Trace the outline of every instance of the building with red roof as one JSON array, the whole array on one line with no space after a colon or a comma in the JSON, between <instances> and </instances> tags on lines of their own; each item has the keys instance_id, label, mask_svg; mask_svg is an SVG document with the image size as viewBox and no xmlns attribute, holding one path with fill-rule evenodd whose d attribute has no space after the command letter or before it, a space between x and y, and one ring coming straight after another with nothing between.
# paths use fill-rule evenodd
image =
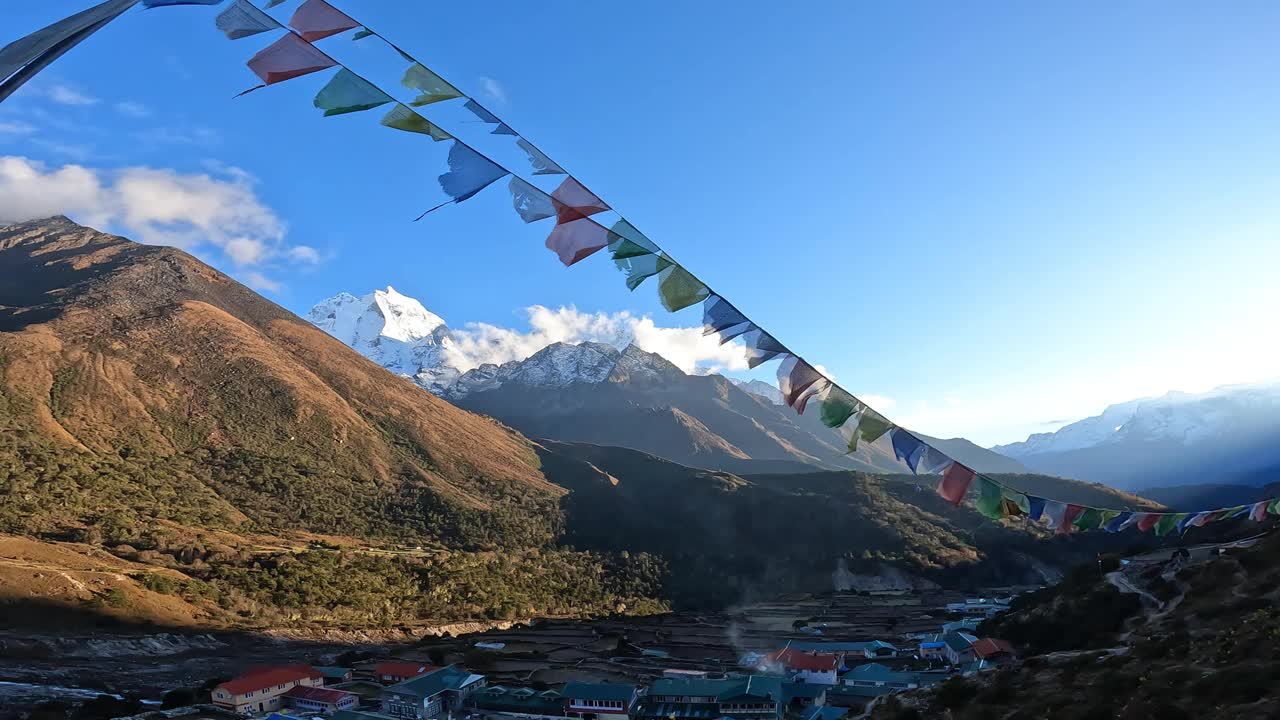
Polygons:
<instances>
[{"instance_id":1,"label":"building with red roof","mask_svg":"<svg viewBox=\"0 0 1280 720\"><path fill-rule=\"evenodd\" d=\"M388 661L379 663L374 666L374 678L383 684L397 684L423 675L439 669L439 666L418 662Z\"/></svg>"},{"instance_id":2,"label":"building with red roof","mask_svg":"<svg viewBox=\"0 0 1280 720\"><path fill-rule=\"evenodd\" d=\"M834 653L807 652L791 648L785 648L772 653L768 657L771 662L781 666L789 673L793 674L793 679L798 682L832 685L836 684L839 660Z\"/></svg>"},{"instance_id":3,"label":"building with red roof","mask_svg":"<svg viewBox=\"0 0 1280 720\"><path fill-rule=\"evenodd\" d=\"M216 686L211 693L213 704L241 714L252 713L262 713L281 709L285 704L283 696L295 687L322 687L324 678L322 673L307 665L290 665L259 668L248 672L235 679Z\"/></svg>"},{"instance_id":4,"label":"building with red roof","mask_svg":"<svg viewBox=\"0 0 1280 720\"><path fill-rule=\"evenodd\" d=\"M972 648L974 654L977 659L988 663L1002 663L1015 658L1015 651L1012 645L1006 641L993 638L982 638L973 643Z\"/></svg>"},{"instance_id":5,"label":"building with red roof","mask_svg":"<svg viewBox=\"0 0 1280 720\"><path fill-rule=\"evenodd\" d=\"M301 686L296 686L283 695L284 699L290 708L311 712L331 713L341 710L353 710L359 705L359 696L346 691L328 688Z\"/></svg>"}]
</instances>

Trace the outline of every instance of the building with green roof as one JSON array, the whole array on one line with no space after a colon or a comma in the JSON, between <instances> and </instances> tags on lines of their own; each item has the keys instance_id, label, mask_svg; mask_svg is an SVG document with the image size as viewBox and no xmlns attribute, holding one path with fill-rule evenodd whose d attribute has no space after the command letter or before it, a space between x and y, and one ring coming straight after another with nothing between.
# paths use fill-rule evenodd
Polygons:
<instances>
[{"instance_id":1,"label":"building with green roof","mask_svg":"<svg viewBox=\"0 0 1280 720\"><path fill-rule=\"evenodd\" d=\"M402 720L426 720L443 716L461 709L464 703L485 686L485 676L471 673L464 668L454 665L449 665L389 687L382 691L382 712Z\"/></svg>"}]
</instances>

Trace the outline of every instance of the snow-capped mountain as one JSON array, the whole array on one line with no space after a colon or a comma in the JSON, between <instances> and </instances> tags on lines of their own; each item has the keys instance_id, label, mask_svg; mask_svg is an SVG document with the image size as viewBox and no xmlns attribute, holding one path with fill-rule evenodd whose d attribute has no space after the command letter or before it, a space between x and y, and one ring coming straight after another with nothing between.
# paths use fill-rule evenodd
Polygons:
<instances>
[{"instance_id":1,"label":"snow-capped mountain","mask_svg":"<svg viewBox=\"0 0 1280 720\"><path fill-rule=\"evenodd\" d=\"M1020 460L1034 470L1131 488L1225 481L1266 482L1269 469L1280 470L1280 382L1225 386L1200 394L1172 392L1161 397L1140 399L1110 406L1100 415L1069 424L1055 432L1031 435L1026 441L993 447L994 451Z\"/></svg>"},{"instance_id":2,"label":"snow-capped mountain","mask_svg":"<svg viewBox=\"0 0 1280 720\"><path fill-rule=\"evenodd\" d=\"M782 395L779 389L773 385L757 379L753 379L749 381L745 381L737 379L731 379L732 382L740 388L749 393L759 396L772 403L778 405L783 405L783 400Z\"/></svg>"},{"instance_id":3,"label":"snow-capped mountain","mask_svg":"<svg viewBox=\"0 0 1280 720\"><path fill-rule=\"evenodd\" d=\"M401 294L389 286L358 298L345 292L316 304L306 316L309 321L371 360L396 373L413 379L421 386L439 395L457 380L461 372L450 357L453 344L449 329L443 319L427 310L418 300Z\"/></svg>"},{"instance_id":4,"label":"snow-capped mountain","mask_svg":"<svg viewBox=\"0 0 1280 720\"><path fill-rule=\"evenodd\" d=\"M575 344L558 342L547 346L525 360L508 362L502 365L485 364L461 375L453 385L441 394L448 399L456 401L478 392L490 391L506 385L545 388L561 388L576 384L599 384L611 378L653 381L684 374L678 367L656 354L643 351L631 343L621 350L607 344L591 342Z\"/></svg>"},{"instance_id":5,"label":"snow-capped mountain","mask_svg":"<svg viewBox=\"0 0 1280 720\"><path fill-rule=\"evenodd\" d=\"M599 383L619 372L634 380L670 377L672 373L684 374L678 367L655 354L643 352L619 336L620 349L608 343L552 343L529 357L500 365L486 364L468 369L470 363L458 352L456 339L444 319L426 309L419 301L389 288L358 297L345 292L316 304L306 316L309 321L388 370L411 379L429 391L455 401L477 391L491 390L506 384L557 388L576 383Z\"/></svg>"}]
</instances>

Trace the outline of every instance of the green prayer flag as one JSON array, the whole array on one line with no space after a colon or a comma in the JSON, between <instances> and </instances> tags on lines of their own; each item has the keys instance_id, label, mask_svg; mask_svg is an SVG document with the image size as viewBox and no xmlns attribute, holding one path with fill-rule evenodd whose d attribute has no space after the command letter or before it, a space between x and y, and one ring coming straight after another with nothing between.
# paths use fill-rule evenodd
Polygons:
<instances>
[{"instance_id":1,"label":"green prayer flag","mask_svg":"<svg viewBox=\"0 0 1280 720\"><path fill-rule=\"evenodd\" d=\"M833 428L840 427L862 407L861 403L850 394L837 386L831 385L820 400L819 416L821 421L826 427Z\"/></svg>"},{"instance_id":2,"label":"green prayer flag","mask_svg":"<svg viewBox=\"0 0 1280 720\"><path fill-rule=\"evenodd\" d=\"M663 256L654 254L635 256L615 260L615 265L623 272L627 274L626 283L628 289L633 291L646 279L662 272L673 265L672 261Z\"/></svg>"},{"instance_id":3,"label":"green prayer flag","mask_svg":"<svg viewBox=\"0 0 1280 720\"><path fill-rule=\"evenodd\" d=\"M264 7L268 9L276 6L284 2L286 0L267 0Z\"/></svg>"},{"instance_id":4,"label":"green prayer flag","mask_svg":"<svg viewBox=\"0 0 1280 720\"><path fill-rule=\"evenodd\" d=\"M1077 517L1073 523L1075 528L1081 530L1090 530L1097 529L1102 524L1102 513L1098 508L1086 507Z\"/></svg>"},{"instance_id":5,"label":"green prayer flag","mask_svg":"<svg viewBox=\"0 0 1280 720\"><path fill-rule=\"evenodd\" d=\"M1098 527L1106 528L1112 521L1120 515L1120 511L1114 510L1107 510L1105 509L1100 511L1100 521Z\"/></svg>"},{"instance_id":6,"label":"green prayer flag","mask_svg":"<svg viewBox=\"0 0 1280 720\"><path fill-rule=\"evenodd\" d=\"M609 245L612 255L615 260L637 257L653 254L650 250L624 237L614 234Z\"/></svg>"},{"instance_id":7,"label":"green prayer flag","mask_svg":"<svg viewBox=\"0 0 1280 720\"><path fill-rule=\"evenodd\" d=\"M420 91L418 97L411 101L410 105L417 107L454 98L464 97L462 93L422 64L414 62L407 70L401 82L407 88Z\"/></svg>"},{"instance_id":8,"label":"green prayer flag","mask_svg":"<svg viewBox=\"0 0 1280 720\"><path fill-rule=\"evenodd\" d=\"M429 136L436 141L452 139L451 135L405 105L397 103L381 120L381 125L404 131L424 134Z\"/></svg>"},{"instance_id":9,"label":"green prayer flag","mask_svg":"<svg viewBox=\"0 0 1280 720\"><path fill-rule=\"evenodd\" d=\"M1003 499L1005 510L1005 514L1009 516L1026 516L1030 514L1030 501L1027 495L1012 489L1006 488L1003 491Z\"/></svg>"},{"instance_id":10,"label":"green prayer flag","mask_svg":"<svg viewBox=\"0 0 1280 720\"><path fill-rule=\"evenodd\" d=\"M353 35L352 40L357 41L376 34L371 30L367 28L362 28Z\"/></svg>"},{"instance_id":11,"label":"green prayer flag","mask_svg":"<svg viewBox=\"0 0 1280 720\"><path fill-rule=\"evenodd\" d=\"M1162 536L1166 535L1179 525L1179 523L1188 516L1188 513L1178 513L1174 514L1166 514L1162 516L1155 526L1155 531L1158 536Z\"/></svg>"},{"instance_id":12,"label":"green prayer flag","mask_svg":"<svg viewBox=\"0 0 1280 720\"><path fill-rule=\"evenodd\" d=\"M975 502L975 507L978 512L990 519L996 520L1003 519L1006 513L1003 489L993 481L983 476L978 476L979 496Z\"/></svg>"},{"instance_id":13,"label":"green prayer flag","mask_svg":"<svg viewBox=\"0 0 1280 720\"><path fill-rule=\"evenodd\" d=\"M342 67L318 93L314 101L315 107L323 110L325 117L367 110L394 101L391 97L367 81Z\"/></svg>"},{"instance_id":14,"label":"green prayer flag","mask_svg":"<svg viewBox=\"0 0 1280 720\"><path fill-rule=\"evenodd\" d=\"M865 408L859 417L857 428L857 434L864 442L874 442L894 427L893 423L870 408Z\"/></svg>"},{"instance_id":15,"label":"green prayer flag","mask_svg":"<svg viewBox=\"0 0 1280 720\"><path fill-rule=\"evenodd\" d=\"M708 287L703 284L690 273L678 264L673 263L661 272L658 291L661 302L668 311L674 312L701 302L709 296L710 292Z\"/></svg>"},{"instance_id":16,"label":"green prayer flag","mask_svg":"<svg viewBox=\"0 0 1280 720\"><path fill-rule=\"evenodd\" d=\"M610 243L610 250L614 252L615 260L620 257L614 248L615 244L620 244L623 240L628 241L633 246L641 249L645 252L637 252L636 254L652 253L656 254L661 252L659 247L637 229L628 221L620 219L609 229L613 236Z\"/></svg>"},{"instance_id":17,"label":"green prayer flag","mask_svg":"<svg viewBox=\"0 0 1280 720\"><path fill-rule=\"evenodd\" d=\"M1280 498L1271 501L1268 506L1268 513L1275 515L1280 515Z\"/></svg>"}]
</instances>

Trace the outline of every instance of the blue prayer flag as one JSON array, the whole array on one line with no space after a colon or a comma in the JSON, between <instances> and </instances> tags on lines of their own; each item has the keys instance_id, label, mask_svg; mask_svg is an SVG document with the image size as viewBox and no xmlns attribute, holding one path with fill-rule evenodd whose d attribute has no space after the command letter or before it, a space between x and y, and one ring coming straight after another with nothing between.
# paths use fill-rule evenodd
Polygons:
<instances>
[{"instance_id":1,"label":"blue prayer flag","mask_svg":"<svg viewBox=\"0 0 1280 720\"><path fill-rule=\"evenodd\" d=\"M1104 531L1111 533L1119 532L1128 522L1133 515L1132 511L1122 511L1119 515L1114 518L1104 526Z\"/></svg>"},{"instance_id":2,"label":"blue prayer flag","mask_svg":"<svg viewBox=\"0 0 1280 720\"><path fill-rule=\"evenodd\" d=\"M1029 495L1028 496L1029 505L1028 514L1029 521L1038 522L1041 518L1045 508L1046 502L1045 498Z\"/></svg>"},{"instance_id":3,"label":"blue prayer flag","mask_svg":"<svg viewBox=\"0 0 1280 720\"><path fill-rule=\"evenodd\" d=\"M467 146L455 141L448 157L450 170L438 177L442 190L456 202L461 202L470 198L494 182L508 174L505 170Z\"/></svg>"},{"instance_id":4,"label":"blue prayer flag","mask_svg":"<svg viewBox=\"0 0 1280 720\"><path fill-rule=\"evenodd\" d=\"M906 463L915 475L919 462L927 447L924 443L909 432L901 428L895 428L892 437L892 443L897 459Z\"/></svg>"}]
</instances>

